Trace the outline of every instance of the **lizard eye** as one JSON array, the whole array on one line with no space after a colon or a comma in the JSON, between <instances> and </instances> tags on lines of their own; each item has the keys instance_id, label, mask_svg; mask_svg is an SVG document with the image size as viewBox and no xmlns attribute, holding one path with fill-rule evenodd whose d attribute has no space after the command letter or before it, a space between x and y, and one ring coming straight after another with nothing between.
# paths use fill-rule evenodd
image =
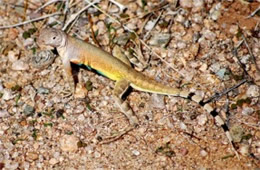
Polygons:
<instances>
[{"instance_id":1,"label":"lizard eye","mask_svg":"<svg viewBox=\"0 0 260 170\"><path fill-rule=\"evenodd\" d=\"M51 39L55 40L57 38L55 36Z\"/></svg>"}]
</instances>

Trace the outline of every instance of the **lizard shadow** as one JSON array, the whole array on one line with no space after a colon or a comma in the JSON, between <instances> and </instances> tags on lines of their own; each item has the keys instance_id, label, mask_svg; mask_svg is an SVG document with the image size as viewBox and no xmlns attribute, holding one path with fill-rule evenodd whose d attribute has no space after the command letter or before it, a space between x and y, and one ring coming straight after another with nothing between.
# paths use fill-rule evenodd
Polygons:
<instances>
[{"instance_id":1,"label":"lizard shadow","mask_svg":"<svg viewBox=\"0 0 260 170\"><path fill-rule=\"evenodd\" d=\"M83 64L77 64L71 63L72 71L73 78L75 83L77 84L79 81L78 76L80 69L81 68L85 70L87 70L99 75L106 77L106 76L101 73L98 71L94 69L93 69L90 67ZM121 100L126 100L127 96L133 91L133 89L130 85L129 87L124 93L121 98L123 99Z\"/></svg>"}]
</instances>

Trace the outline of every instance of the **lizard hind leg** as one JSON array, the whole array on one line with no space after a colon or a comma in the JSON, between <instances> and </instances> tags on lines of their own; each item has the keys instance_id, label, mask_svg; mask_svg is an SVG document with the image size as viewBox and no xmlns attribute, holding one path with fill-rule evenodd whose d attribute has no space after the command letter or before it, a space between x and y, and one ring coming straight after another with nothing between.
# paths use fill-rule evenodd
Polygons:
<instances>
[{"instance_id":1,"label":"lizard hind leg","mask_svg":"<svg viewBox=\"0 0 260 170\"><path fill-rule=\"evenodd\" d=\"M113 96L116 103L128 119L130 123L130 125L137 126L138 124L138 120L134 113L133 112L131 108L127 102L122 100L122 97L125 92L126 92L129 87L130 83L126 80L125 79L121 79L116 82L115 87L113 92Z\"/></svg>"}]
</instances>

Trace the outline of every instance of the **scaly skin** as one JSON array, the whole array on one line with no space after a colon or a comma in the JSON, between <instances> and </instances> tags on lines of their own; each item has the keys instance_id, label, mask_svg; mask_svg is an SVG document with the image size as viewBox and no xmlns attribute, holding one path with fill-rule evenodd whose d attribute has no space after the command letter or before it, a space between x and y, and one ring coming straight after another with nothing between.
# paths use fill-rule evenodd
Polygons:
<instances>
[{"instance_id":1,"label":"scaly skin","mask_svg":"<svg viewBox=\"0 0 260 170\"><path fill-rule=\"evenodd\" d=\"M234 144L227 126L219 115L217 111L208 103L204 103L201 97L187 91L182 91L179 89L166 86L146 76L132 68L129 62L125 61L122 57L117 56L113 56L107 52L99 48L87 43L83 41L72 37L61 31L61 30L51 28L47 29L43 29L40 33L38 41L38 45L46 45L56 47L58 52L61 57L66 77L71 86L73 93L75 89L75 84L72 76L72 72L71 68L70 63L83 64L96 70L105 76L117 82L114 89L114 98L116 102L122 111L127 117L132 125L138 124L138 120L131 109L128 104L121 99L122 96L129 86L131 86L135 89L148 92L169 95L177 96L189 99L194 101L202 106L206 111L210 113L221 126L234 149Z\"/></svg>"}]
</instances>

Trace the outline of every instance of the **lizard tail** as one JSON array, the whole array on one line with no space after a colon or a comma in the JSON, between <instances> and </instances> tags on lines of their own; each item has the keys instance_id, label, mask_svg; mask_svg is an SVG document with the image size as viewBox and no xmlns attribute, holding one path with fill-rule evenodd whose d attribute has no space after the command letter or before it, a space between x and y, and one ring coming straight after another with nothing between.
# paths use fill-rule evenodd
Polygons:
<instances>
[{"instance_id":1,"label":"lizard tail","mask_svg":"<svg viewBox=\"0 0 260 170\"><path fill-rule=\"evenodd\" d=\"M195 93L183 90L177 89L179 88L174 88L167 86L164 85L154 80L150 79L146 77L143 77L143 79L137 80L134 82L130 84L133 88L139 90L154 93L168 95L170 95L178 97L182 97L193 101L199 104L205 110L211 115L212 115L215 120L221 127L225 133L233 149L237 156L238 156L237 151L236 153L235 145L230 133L229 129L227 125L219 115L218 111L209 104L210 103L204 102L202 97L195 94Z\"/></svg>"}]
</instances>

